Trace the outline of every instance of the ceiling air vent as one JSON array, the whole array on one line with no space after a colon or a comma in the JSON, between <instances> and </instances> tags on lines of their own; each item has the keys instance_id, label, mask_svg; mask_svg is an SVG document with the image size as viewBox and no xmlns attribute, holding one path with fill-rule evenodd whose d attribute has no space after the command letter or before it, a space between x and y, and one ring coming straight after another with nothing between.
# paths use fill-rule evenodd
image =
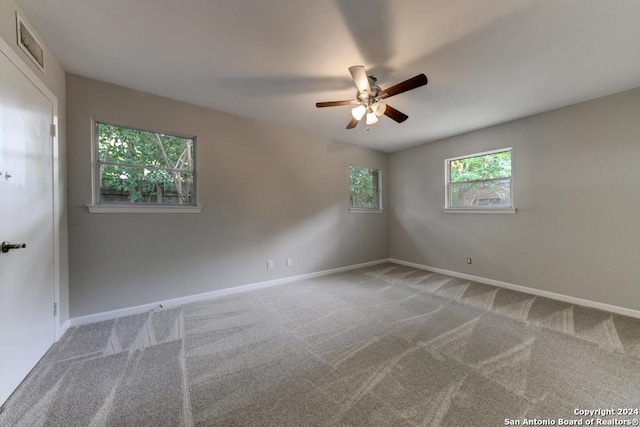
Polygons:
<instances>
[{"instance_id":1,"label":"ceiling air vent","mask_svg":"<svg viewBox=\"0 0 640 427\"><path fill-rule=\"evenodd\" d=\"M44 49L42 43L39 42L35 36L33 31L16 11L17 43L20 47L34 63L44 74L45 70L45 66Z\"/></svg>"}]
</instances>

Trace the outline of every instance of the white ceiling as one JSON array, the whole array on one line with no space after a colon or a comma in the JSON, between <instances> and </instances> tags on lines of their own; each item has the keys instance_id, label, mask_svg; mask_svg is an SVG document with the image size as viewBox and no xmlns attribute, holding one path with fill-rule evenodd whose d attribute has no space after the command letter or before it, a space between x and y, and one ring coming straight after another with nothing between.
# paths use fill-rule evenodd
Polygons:
<instances>
[{"instance_id":1,"label":"white ceiling","mask_svg":"<svg viewBox=\"0 0 640 427\"><path fill-rule=\"evenodd\" d=\"M329 138L389 152L479 128L640 86L640 0L157 0L15 0L52 51L69 72ZM316 109L315 102L352 99L356 93L347 68L352 65L365 65L383 89L420 73L428 75L429 85L390 98L387 103L410 116L402 125L384 117L367 132L362 124L352 131L344 129L350 118L349 106Z\"/></svg>"}]
</instances>

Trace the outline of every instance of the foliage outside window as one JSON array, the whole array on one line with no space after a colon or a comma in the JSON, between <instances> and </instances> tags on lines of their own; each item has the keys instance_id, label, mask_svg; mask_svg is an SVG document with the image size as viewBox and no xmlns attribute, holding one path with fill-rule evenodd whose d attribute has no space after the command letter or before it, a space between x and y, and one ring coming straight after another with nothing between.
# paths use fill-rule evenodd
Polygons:
<instances>
[{"instance_id":1,"label":"foliage outside window","mask_svg":"<svg viewBox=\"0 0 640 427\"><path fill-rule=\"evenodd\" d=\"M511 148L490 152L482 153L446 160L447 176L447 208L484 208L489 209L496 208L500 209L512 208L511 183Z\"/></svg>"},{"instance_id":2,"label":"foliage outside window","mask_svg":"<svg viewBox=\"0 0 640 427\"><path fill-rule=\"evenodd\" d=\"M194 138L184 137L150 131L135 129L103 123L96 123L98 148L99 204L143 204L166 205L195 205L195 175Z\"/></svg>"},{"instance_id":3,"label":"foliage outside window","mask_svg":"<svg viewBox=\"0 0 640 427\"><path fill-rule=\"evenodd\" d=\"M352 209L363 209L380 210L380 170L356 166L350 166L350 205Z\"/></svg>"}]
</instances>

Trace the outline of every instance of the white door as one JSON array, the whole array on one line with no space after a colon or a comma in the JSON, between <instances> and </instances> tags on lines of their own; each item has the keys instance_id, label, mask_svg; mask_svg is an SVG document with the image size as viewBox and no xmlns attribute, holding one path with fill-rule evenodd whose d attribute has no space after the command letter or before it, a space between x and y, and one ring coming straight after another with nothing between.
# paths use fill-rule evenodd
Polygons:
<instances>
[{"instance_id":1,"label":"white door","mask_svg":"<svg viewBox=\"0 0 640 427\"><path fill-rule=\"evenodd\" d=\"M26 244L25 248L11 250L5 253L0 250L0 406L5 401L54 342L54 319L53 315L54 285L52 141L50 132L53 110L52 102L39 91L11 61L5 54L0 51L0 243Z\"/></svg>"}]
</instances>

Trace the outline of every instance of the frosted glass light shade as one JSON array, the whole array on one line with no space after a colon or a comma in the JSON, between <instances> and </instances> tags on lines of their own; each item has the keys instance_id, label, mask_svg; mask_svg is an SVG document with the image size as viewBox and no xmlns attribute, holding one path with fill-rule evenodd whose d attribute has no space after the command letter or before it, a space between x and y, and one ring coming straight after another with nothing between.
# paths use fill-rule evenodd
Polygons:
<instances>
[{"instance_id":1,"label":"frosted glass light shade","mask_svg":"<svg viewBox=\"0 0 640 427\"><path fill-rule=\"evenodd\" d=\"M378 118L375 113L376 112L371 111L367 113L366 118L366 123L367 125L371 125L376 123L378 122Z\"/></svg>"},{"instance_id":2,"label":"frosted glass light shade","mask_svg":"<svg viewBox=\"0 0 640 427\"><path fill-rule=\"evenodd\" d=\"M363 105L359 105L351 110L352 115L354 119L358 120L358 121L362 119L366 112L366 107Z\"/></svg>"},{"instance_id":3,"label":"frosted glass light shade","mask_svg":"<svg viewBox=\"0 0 640 427\"><path fill-rule=\"evenodd\" d=\"M380 117L381 116L385 113L386 109L386 103L383 101L379 101L373 105L372 108L376 115L376 116Z\"/></svg>"}]
</instances>

